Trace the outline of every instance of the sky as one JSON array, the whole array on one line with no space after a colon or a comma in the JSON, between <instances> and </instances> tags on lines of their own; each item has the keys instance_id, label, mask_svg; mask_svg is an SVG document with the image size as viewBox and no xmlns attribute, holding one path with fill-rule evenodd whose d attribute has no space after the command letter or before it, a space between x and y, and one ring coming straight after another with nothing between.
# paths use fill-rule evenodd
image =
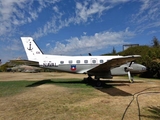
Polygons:
<instances>
[{"instance_id":1,"label":"sky","mask_svg":"<svg viewBox=\"0 0 160 120\"><path fill-rule=\"evenodd\" d=\"M92 53L92 55L99 55L112 52L113 48L118 52L123 50L123 44L128 44L151 45L151 42L154 36L160 39L160 0L0 0L0 59L2 59L2 64L12 59L20 58L23 59L27 59L20 37L25 37L27 36L32 37L39 46L43 52L47 54L66 55L88 55L88 53Z\"/></svg>"}]
</instances>

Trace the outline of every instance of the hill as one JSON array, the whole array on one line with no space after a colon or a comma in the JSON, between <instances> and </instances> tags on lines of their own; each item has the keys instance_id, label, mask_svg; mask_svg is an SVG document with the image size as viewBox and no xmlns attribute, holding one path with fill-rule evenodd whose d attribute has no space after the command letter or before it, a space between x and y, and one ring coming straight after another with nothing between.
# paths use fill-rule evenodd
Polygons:
<instances>
[{"instance_id":1,"label":"hill","mask_svg":"<svg viewBox=\"0 0 160 120\"><path fill-rule=\"evenodd\" d=\"M160 78L160 47L156 47L144 46L138 46L134 47L131 47L124 51L118 53L116 54L123 55L130 55L137 54L143 56L135 62L145 65L147 68L147 72L143 73L141 76L149 78Z\"/></svg>"}]
</instances>

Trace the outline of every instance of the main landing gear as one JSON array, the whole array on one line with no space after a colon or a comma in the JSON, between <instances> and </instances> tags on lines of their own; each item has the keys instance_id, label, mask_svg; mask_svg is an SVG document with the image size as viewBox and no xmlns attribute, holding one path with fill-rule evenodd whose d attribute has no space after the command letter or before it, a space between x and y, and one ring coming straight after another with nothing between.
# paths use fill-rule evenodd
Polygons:
<instances>
[{"instance_id":1,"label":"main landing gear","mask_svg":"<svg viewBox=\"0 0 160 120\"><path fill-rule=\"evenodd\" d=\"M101 79L95 76L95 78L94 80L91 76L87 76L89 77L84 79L86 83L91 85L95 87L102 87L102 81L99 80Z\"/></svg>"}]
</instances>

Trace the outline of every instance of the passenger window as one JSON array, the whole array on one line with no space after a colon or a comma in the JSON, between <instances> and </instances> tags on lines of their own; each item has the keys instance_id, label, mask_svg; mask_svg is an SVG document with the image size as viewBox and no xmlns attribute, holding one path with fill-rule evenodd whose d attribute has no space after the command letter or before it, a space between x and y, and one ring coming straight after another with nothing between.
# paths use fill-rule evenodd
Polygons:
<instances>
[{"instance_id":1,"label":"passenger window","mask_svg":"<svg viewBox=\"0 0 160 120\"><path fill-rule=\"evenodd\" d=\"M92 63L96 63L96 60L92 60Z\"/></svg>"},{"instance_id":2,"label":"passenger window","mask_svg":"<svg viewBox=\"0 0 160 120\"><path fill-rule=\"evenodd\" d=\"M84 60L84 63L88 63L88 60Z\"/></svg>"},{"instance_id":3,"label":"passenger window","mask_svg":"<svg viewBox=\"0 0 160 120\"><path fill-rule=\"evenodd\" d=\"M60 64L64 64L64 61L60 61Z\"/></svg>"},{"instance_id":4,"label":"passenger window","mask_svg":"<svg viewBox=\"0 0 160 120\"><path fill-rule=\"evenodd\" d=\"M103 60L100 60L100 63L103 63Z\"/></svg>"},{"instance_id":5,"label":"passenger window","mask_svg":"<svg viewBox=\"0 0 160 120\"><path fill-rule=\"evenodd\" d=\"M68 61L70 65L73 61L71 60L70 60Z\"/></svg>"},{"instance_id":6,"label":"passenger window","mask_svg":"<svg viewBox=\"0 0 160 120\"><path fill-rule=\"evenodd\" d=\"M80 63L80 60L77 60L76 63Z\"/></svg>"}]
</instances>

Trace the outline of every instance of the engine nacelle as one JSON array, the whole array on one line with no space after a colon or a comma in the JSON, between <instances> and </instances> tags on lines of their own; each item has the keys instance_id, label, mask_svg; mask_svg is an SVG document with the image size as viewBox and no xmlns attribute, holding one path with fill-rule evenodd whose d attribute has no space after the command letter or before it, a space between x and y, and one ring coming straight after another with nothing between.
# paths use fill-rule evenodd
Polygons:
<instances>
[{"instance_id":1,"label":"engine nacelle","mask_svg":"<svg viewBox=\"0 0 160 120\"><path fill-rule=\"evenodd\" d=\"M124 70L126 72L133 70L133 68L131 67L125 67Z\"/></svg>"}]
</instances>

